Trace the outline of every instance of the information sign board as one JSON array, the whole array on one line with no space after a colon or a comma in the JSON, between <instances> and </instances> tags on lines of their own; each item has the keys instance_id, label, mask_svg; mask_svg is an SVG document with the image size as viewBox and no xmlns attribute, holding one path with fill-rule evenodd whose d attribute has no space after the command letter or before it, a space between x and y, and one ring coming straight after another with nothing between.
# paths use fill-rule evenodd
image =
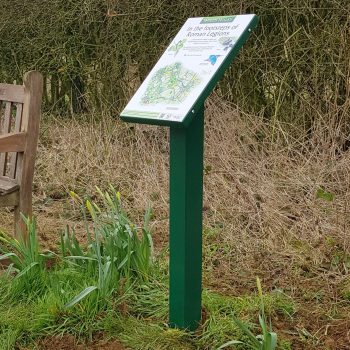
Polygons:
<instances>
[{"instance_id":1,"label":"information sign board","mask_svg":"<svg viewBox=\"0 0 350 350\"><path fill-rule=\"evenodd\" d=\"M156 64L121 114L123 120L131 122L171 126L178 124L185 124L189 116L194 115L198 106L202 104L233 58L246 39L250 31L255 25L256 15L238 15L233 16L190 18L185 23Z\"/></svg>"},{"instance_id":2,"label":"information sign board","mask_svg":"<svg viewBox=\"0 0 350 350\"><path fill-rule=\"evenodd\" d=\"M169 230L170 242L169 277L169 325L194 331L200 324L201 316L202 272L202 218L203 184L204 102L248 37L250 31L256 26L257 18L254 14L233 16L194 18L188 19L154 67L121 114L122 119L129 122L170 126L170 207Z\"/></svg>"}]
</instances>

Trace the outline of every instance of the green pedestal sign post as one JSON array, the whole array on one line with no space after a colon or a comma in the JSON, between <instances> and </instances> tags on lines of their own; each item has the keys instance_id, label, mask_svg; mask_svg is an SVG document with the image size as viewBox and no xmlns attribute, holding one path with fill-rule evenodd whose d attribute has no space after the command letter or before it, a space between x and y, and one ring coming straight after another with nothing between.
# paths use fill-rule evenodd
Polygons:
<instances>
[{"instance_id":1,"label":"green pedestal sign post","mask_svg":"<svg viewBox=\"0 0 350 350\"><path fill-rule=\"evenodd\" d=\"M172 327L194 330L198 327L201 319L202 265L202 218L203 172L204 122L204 102L231 63L257 23L257 18L254 14L233 16L191 18L187 20L121 114L121 119L128 122L168 126L170 127L170 275L169 322Z\"/></svg>"}]
</instances>

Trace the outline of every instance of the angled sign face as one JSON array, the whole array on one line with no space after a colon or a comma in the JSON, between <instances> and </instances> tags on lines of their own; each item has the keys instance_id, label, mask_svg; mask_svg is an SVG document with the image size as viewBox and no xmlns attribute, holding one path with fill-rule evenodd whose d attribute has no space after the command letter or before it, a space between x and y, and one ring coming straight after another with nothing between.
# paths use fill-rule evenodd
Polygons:
<instances>
[{"instance_id":1,"label":"angled sign face","mask_svg":"<svg viewBox=\"0 0 350 350\"><path fill-rule=\"evenodd\" d=\"M256 15L239 15L233 16L191 18L187 20L123 111L120 116L124 121L139 123L173 126L187 126L225 71L248 37L251 30L255 27L257 20Z\"/></svg>"}]
</instances>

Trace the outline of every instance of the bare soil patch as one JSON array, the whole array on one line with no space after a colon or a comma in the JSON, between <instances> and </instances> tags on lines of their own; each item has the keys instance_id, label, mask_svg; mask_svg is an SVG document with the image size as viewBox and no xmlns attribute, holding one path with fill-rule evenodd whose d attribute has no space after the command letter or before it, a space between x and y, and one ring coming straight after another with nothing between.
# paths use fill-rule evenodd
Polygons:
<instances>
[{"instance_id":1,"label":"bare soil patch","mask_svg":"<svg viewBox=\"0 0 350 350\"><path fill-rule=\"evenodd\" d=\"M42 340L38 345L38 350L53 350L51 349L60 350L127 350L122 344L117 341L109 341L101 340L85 344L77 344L75 338L72 336L67 335L62 337L48 337Z\"/></svg>"}]
</instances>

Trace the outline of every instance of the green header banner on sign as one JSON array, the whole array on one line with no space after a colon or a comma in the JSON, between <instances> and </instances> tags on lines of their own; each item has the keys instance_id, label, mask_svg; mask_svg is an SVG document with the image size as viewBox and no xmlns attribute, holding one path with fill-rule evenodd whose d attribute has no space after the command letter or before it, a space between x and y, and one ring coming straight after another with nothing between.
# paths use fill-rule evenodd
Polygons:
<instances>
[{"instance_id":1,"label":"green header banner on sign","mask_svg":"<svg viewBox=\"0 0 350 350\"><path fill-rule=\"evenodd\" d=\"M233 22L236 16L218 16L214 17L206 17L202 19L201 24L216 23L228 23Z\"/></svg>"}]
</instances>

